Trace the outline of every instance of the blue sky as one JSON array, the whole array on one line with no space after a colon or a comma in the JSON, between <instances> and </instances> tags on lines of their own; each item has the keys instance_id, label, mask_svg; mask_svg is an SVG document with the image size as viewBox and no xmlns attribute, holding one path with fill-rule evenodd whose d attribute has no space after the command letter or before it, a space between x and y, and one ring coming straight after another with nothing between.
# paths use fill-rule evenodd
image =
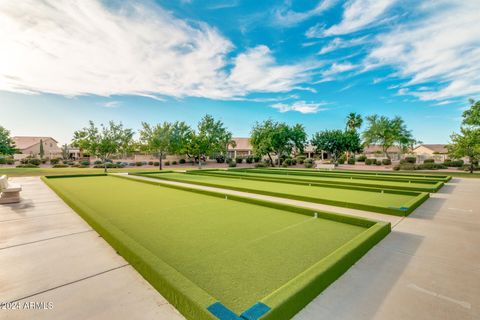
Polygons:
<instances>
[{"instance_id":1,"label":"blue sky","mask_svg":"<svg viewBox=\"0 0 480 320\"><path fill-rule=\"evenodd\" d=\"M27 0L20 2L1 2L0 10L0 125L7 127L15 135L48 135L68 143L74 130L85 126L90 119L98 123L110 120L122 121L126 126L139 129L141 121L152 122L183 120L194 126L206 112L222 120L236 136L247 136L254 122L269 118L290 123L303 123L310 134L323 129L343 128L346 115L351 112L402 116L417 139L427 143L447 143L452 131L459 130L461 112L468 104L468 98L478 98L480 91L480 29L476 28L480 3L476 1L397 1L393 0L305 1L199 1L134 1L130 2L85 0L80 2Z\"/></svg>"}]
</instances>

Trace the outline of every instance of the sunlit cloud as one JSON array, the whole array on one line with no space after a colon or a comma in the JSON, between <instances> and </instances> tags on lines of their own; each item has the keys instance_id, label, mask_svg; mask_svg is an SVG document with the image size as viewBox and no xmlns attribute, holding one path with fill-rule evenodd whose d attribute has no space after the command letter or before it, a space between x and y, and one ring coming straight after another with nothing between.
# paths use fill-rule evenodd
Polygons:
<instances>
[{"instance_id":1,"label":"sunlit cloud","mask_svg":"<svg viewBox=\"0 0 480 320\"><path fill-rule=\"evenodd\" d=\"M27 93L50 93L68 96L91 95L109 96L114 95L139 95L161 99L165 96L181 98L188 96L223 99L246 95L253 92L285 92L299 88L301 83L307 80L312 67L310 63L299 63L288 65L277 65L270 49L265 46L258 46L239 53L232 61L228 56L234 48L233 44L216 29L202 22L187 22L177 18L154 3L123 2L110 6L96 0L70 1L44 1L27 0L19 2L0 1L0 90Z\"/></svg>"},{"instance_id":2,"label":"sunlit cloud","mask_svg":"<svg viewBox=\"0 0 480 320\"><path fill-rule=\"evenodd\" d=\"M345 3L342 19L338 24L328 27L321 23L312 27L306 32L306 36L310 38L340 35L348 34L357 31L374 23L379 21L379 19L385 12L396 0L350 0Z\"/></svg>"},{"instance_id":3,"label":"sunlit cloud","mask_svg":"<svg viewBox=\"0 0 480 320\"><path fill-rule=\"evenodd\" d=\"M331 104L327 102L313 103L308 103L305 101L297 101L290 104L286 103L279 103L271 105L271 107L276 109L280 112L283 113L291 111L295 111L304 114L310 114L328 110L328 108L322 107Z\"/></svg>"},{"instance_id":4,"label":"sunlit cloud","mask_svg":"<svg viewBox=\"0 0 480 320\"><path fill-rule=\"evenodd\" d=\"M402 88L397 91L399 95L414 95L421 100L444 100L478 94L480 90L480 29L474 27L478 22L478 12L480 12L480 2L474 1L440 1L432 3L425 3L418 8L424 15L421 20L417 20L397 26L388 32L381 34L377 37L378 45L373 48L365 61L365 65L371 70L376 67L385 66L393 67L396 71L396 76L404 81Z\"/></svg>"}]
</instances>

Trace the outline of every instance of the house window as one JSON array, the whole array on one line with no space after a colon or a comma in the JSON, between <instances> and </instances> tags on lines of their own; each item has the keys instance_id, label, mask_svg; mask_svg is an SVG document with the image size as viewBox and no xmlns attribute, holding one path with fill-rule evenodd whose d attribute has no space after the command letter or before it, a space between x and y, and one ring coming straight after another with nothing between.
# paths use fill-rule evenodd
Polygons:
<instances>
[{"instance_id":1,"label":"house window","mask_svg":"<svg viewBox=\"0 0 480 320\"><path fill-rule=\"evenodd\" d=\"M54 147L53 146L51 142L50 144L50 148Z\"/></svg>"}]
</instances>

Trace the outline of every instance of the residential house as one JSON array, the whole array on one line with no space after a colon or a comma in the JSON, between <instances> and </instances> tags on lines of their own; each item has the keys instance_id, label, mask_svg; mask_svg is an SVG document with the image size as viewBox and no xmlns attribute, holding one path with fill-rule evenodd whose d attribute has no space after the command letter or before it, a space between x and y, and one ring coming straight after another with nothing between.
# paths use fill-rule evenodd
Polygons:
<instances>
[{"instance_id":1,"label":"residential house","mask_svg":"<svg viewBox=\"0 0 480 320\"><path fill-rule=\"evenodd\" d=\"M235 146L231 145L229 145L227 150L228 152L228 157L233 158L241 157L245 157L253 154L253 148L251 144L250 143L250 138L236 137L238 138L233 138L234 143L235 141Z\"/></svg>"},{"instance_id":2,"label":"residential house","mask_svg":"<svg viewBox=\"0 0 480 320\"><path fill-rule=\"evenodd\" d=\"M24 136L16 136L11 138L15 142L15 147L19 150L19 154L14 155L14 159L22 159L29 156L33 156L38 157L40 154L40 145L43 144L44 156L50 158L56 157L60 157L62 152L58 145L58 141L51 137Z\"/></svg>"},{"instance_id":3,"label":"residential house","mask_svg":"<svg viewBox=\"0 0 480 320\"><path fill-rule=\"evenodd\" d=\"M377 158L382 159L387 157L383 151L382 146L378 145L369 145L364 147L363 154L368 158ZM387 153L389 158L393 160L400 160L400 157L403 152L398 146L392 146L387 149Z\"/></svg>"},{"instance_id":4,"label":"residential house","mask_svg":"<svg viewBox=\"0 0 480 320\"><path fill-rule=\"evenodd\" d=\"M441 162L445 161L448 157L448 150L446 144L422 144L412 149L412 154L416 156L419 162L423 162L423 160L428 159L433 159L437 162Z\"/></svg>"}]
</instances>

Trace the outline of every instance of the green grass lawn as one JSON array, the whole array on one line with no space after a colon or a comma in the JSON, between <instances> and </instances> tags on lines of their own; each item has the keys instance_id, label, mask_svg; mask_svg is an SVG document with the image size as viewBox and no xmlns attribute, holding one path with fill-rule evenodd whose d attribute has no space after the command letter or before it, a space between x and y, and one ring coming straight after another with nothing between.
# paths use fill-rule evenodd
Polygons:
<instances>
[{"instance_id":1,"label":"green grass lawn","mask_svg":"<svg viewBox=\"0 0 480 320\"><path fill-rule=\"evenodd\" d=\"M353 175L349 178L345 177L340 178L333 176L292 175L287 172L283 174L276 174L257 172L250 170L207 170L196 170L189 173L228 176L257 179L266 179L270 181L274 181L314 183L320 183L324 185L364 186L368 187L418 191L425 192L435 192L443 186L443 182L429 181L419 181L411 183L408 181L400 181L378 180L367 179Z\"/></svg>"},{"instance_id":2,"label":"green grass lawn","mask_svg":"<svg viewBox=\"0 0 480 320\"><path fill-rule=\"evenodd\" d=\"M287 319L306 303L305 299L313 299L305 290L318 293L327 279L316 276L310 281L317 281L316 285L304 283L315 269L325 273L325 277L335 279L359 258L358 252L349 256L349 262L342 263L329 261L349 250L361 250L362 254L389 232L389 225L351 217L340 218L333 214L321 213L320 218L313 218L313 212L303 209L279 205L269 205L264 202L233 197L227 201L222 195L216 196L117 177L99 176L93 177L53 178L44 179L60 196L90 223L150 282L190 319L217 319L203 309L218 301L238 315L259 301L271 307L271 319ZM284 297L299 291L304 292L294 299ZM326 272L326 261L336 269ZM373 243L369 239L377 234ZM280 311L275 313L277 305Z\"/></svg>"},{"instance_id":3,"label":"green grass lawn","mask_svg":"<svg viewBox=\"0 0 480 320\"><path fill-rule=\"evenodd\" d=\"M406 174L386 173L362 171L340 171L334 170L330 171L322 170L289 169L277 168L265 168L259 169L253 168L251 169L232 169L232 171L248 171L275 174L283 174L287 173L292 175L311 176L315 176L332 177L348 179L355 178L359 178L382 181L399 181L414 182L431 181L433 182L438 181L447 182L451 178L445 175L439 176L416 175Z\"/></svg>"},{"instance_id":4,"label":"green grass lawn","mask_svg":"<svg viewBox=\"0 0 480 320\"><path fill-rule=\"evenodd\" d=\"M367 210L398 215L405 215L410 213L418 204L428 198L428 194L419 192L409 191L396 191L390 190L383 192L379 189L356 187L352 186L351 188L334 186L325 187L273 182L257 180L231 178L226 176L215 176L199 174L190 174L170 172L159 173L141 174L144 176L161 179L197 184L275 196L352 208Z\"/></svg>"},{"instance_id":5,"label":"green grass lawn","mask_svg":"<svg viewBox=\"0 0 480 320\"><path fill-rule=\"evenodd\" d=\"M78 168L74 167L60 168L42 168L44 167L36 168L2 168L0 165L0 175L7 175L10 177L35 176L67 175L86 174L99 174L103 173L103 168ZM113 173L118 172L133 172L152 171L157 170L154 168L135 167L131 168L116 168L108 169L108 171ZM165 167L169 170L185 170L185 168Z\"/></svg>"}]
</instances>

